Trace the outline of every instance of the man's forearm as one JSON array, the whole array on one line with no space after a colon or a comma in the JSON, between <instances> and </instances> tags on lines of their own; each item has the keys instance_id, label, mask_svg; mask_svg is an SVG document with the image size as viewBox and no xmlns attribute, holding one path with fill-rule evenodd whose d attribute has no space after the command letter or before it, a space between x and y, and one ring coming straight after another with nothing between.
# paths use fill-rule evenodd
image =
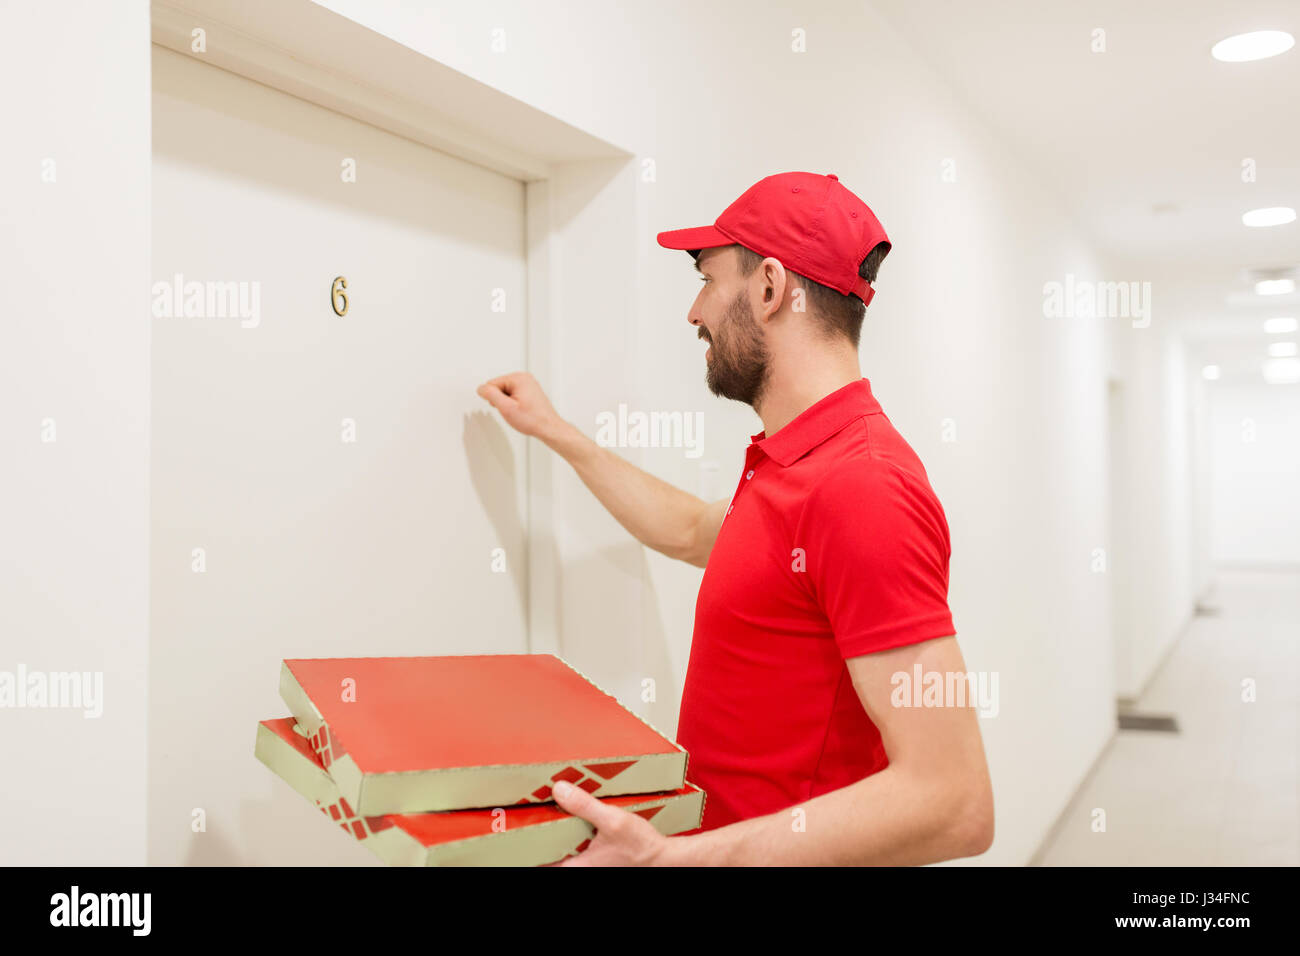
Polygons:
<instances>
[{"instance_id":1,"label":"man's forearm","mask_svg":"<svg viewBox=\"0 0 1300 956\"><path fill-rule=\"evenodd\" d=\"M668 838L662 864L698 866L709 865L919 865L979 853L980 832L965 809L966 801L957 797L963 789L919 782L891 766L862 780L787 809L691 836Z\"/></svg>"},{"instance_id":2,"label":"man's forearm","mask_svg":"<svg viewBox=\"0 0 1300 956\"><path fill-rule=\"evenodd\" d=\"M544 443L567 461L592 493L621 525L646 546L672 557L688 561L694 559L700 518L707 507L706 502L638 468L608 449L602 447L570 423L564 421L554 432L541 437Z\"/></svg>"}]
</instances>

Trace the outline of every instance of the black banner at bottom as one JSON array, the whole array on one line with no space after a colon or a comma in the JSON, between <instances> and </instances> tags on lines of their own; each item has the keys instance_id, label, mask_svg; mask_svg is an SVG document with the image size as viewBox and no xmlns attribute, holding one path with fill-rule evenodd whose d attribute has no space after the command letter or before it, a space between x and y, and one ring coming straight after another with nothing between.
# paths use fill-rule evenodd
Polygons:
<instances>
[{"instance_id":1,"label":"black banner at bottom","mask_svg":"<svg viewBox=\"0 0 1300 956\"><path fill-rule=\"evenodd\" d=\"M597 870L590 868L487 869L89 868L8 868L0 908L6 939L76 937L79 945L153 940L247 945L360 942L372 947L427 945L497 945L504 939L522 939L534 946L586 947L625 943L669 946L721 939L730 945L751 937L775 946L778 935L807 945L892 938L929 944L1136 938L1146 945L1204 940L1226 946L1259 929L1278 931L1290 922L1283 912L1295 874L1288 868L992 868L949 866L905 869L851 869L801 868Z\"/></svg>"}]
</instances>

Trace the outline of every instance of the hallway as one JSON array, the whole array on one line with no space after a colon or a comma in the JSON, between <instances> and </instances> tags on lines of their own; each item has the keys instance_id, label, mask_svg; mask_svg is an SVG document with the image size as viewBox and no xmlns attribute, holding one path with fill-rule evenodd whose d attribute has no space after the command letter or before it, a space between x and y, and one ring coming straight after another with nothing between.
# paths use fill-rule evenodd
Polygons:
<instances>
[{"instance_id":1,"label":"hallway","mask_svg":"<svg viewBox=\"0 0 1300 956\"><path fill-rule=\"evenodd\" d=\"M1288 121L1300 82L1300 1L938 0L683 2L374 0L56 0L0 3L7 146L0 154L0 260L12 264L0 385L0 763L14 780L0 804L0 866L348 865L371 858L256 756L255 728L293 712L274 676L286 660L555 654L682 750L712 805L784 814L868 764L913 787L900 805L928 816L945 838L929 845L893 803L850 802L815 835L817 862L924 861L981 867L1300 865L1300 126ZM980 694L978 723L922 735L913 760L899 726L934 714L901 708L855 672L916 658L953 636L962 656L925 669ZM845 425L833 395L862 381L879 407ZM564 761L638 757L625 746L591 754L555 733ZM466 749L456 768L517 765ZM443 721L411 721L409 733L458 734ZM506 744L537 729L503 721ZM26 691L73 684L89 696Z\"/></svg>"},{"instance_id":2,"label":"hallway","mask_svg":"<svg viewBox=\"0 0 1300 956\"><path fill-rule=\"evenodd\" d=\"M1300 670L1296 623L1300 613L1300 570L1219 570L1206 604L1218 612L1194 618L1137 703L1140 713L1174 715L1180 732L1122 730L1117 733L1033 862L1040 866L1300 865L1300 820L1296 812L1300 745ZM1093 832L1092 819L1096 807L1105 810L1105 832ZM1243 681L1255 680L1256 701L1243 703Z\"/></svg>"}]
</instances>

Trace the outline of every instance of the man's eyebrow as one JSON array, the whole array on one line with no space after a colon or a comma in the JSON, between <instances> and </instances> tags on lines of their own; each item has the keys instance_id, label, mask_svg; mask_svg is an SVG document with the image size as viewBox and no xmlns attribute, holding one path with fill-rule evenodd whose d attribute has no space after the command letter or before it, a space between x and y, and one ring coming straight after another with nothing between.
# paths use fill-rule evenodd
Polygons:
<instances>
[{"instance_id":1,"label":"man's eyebrow","mask_svg":"<svg viewBox=\"0 0 1300 956\"><path fill-rule=\"evenodd\" d=\"M693 265L696 271L703 275L703 271L700 266L698 258L693 257Z\"/></svg>"}]
</instances>

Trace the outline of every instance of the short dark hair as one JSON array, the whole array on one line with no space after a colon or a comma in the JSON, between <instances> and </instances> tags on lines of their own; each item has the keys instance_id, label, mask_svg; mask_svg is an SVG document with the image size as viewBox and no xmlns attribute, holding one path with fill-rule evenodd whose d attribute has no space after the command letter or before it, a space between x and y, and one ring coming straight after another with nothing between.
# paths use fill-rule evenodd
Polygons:
<instances>
[{"instance_id":1,"label":"short dark hair","mask_svg":"<svg viewBox=\"0 0 1300 956\"><path fill-rule=\"evenodd\" d=\"M805 298L810 312L819 319L828 335L844 335L856 349L859 344L862 324L865 316L865 304L853 294L843 294L792 270L787 270L797 277L798 283L805 291ZM881 263L890 249L887 243L878 243L859 265L858 276L874 284ZM742 276L750 276L765 257L744 246L737 244L739 268Z\"/></svg>"}]
</instances>

